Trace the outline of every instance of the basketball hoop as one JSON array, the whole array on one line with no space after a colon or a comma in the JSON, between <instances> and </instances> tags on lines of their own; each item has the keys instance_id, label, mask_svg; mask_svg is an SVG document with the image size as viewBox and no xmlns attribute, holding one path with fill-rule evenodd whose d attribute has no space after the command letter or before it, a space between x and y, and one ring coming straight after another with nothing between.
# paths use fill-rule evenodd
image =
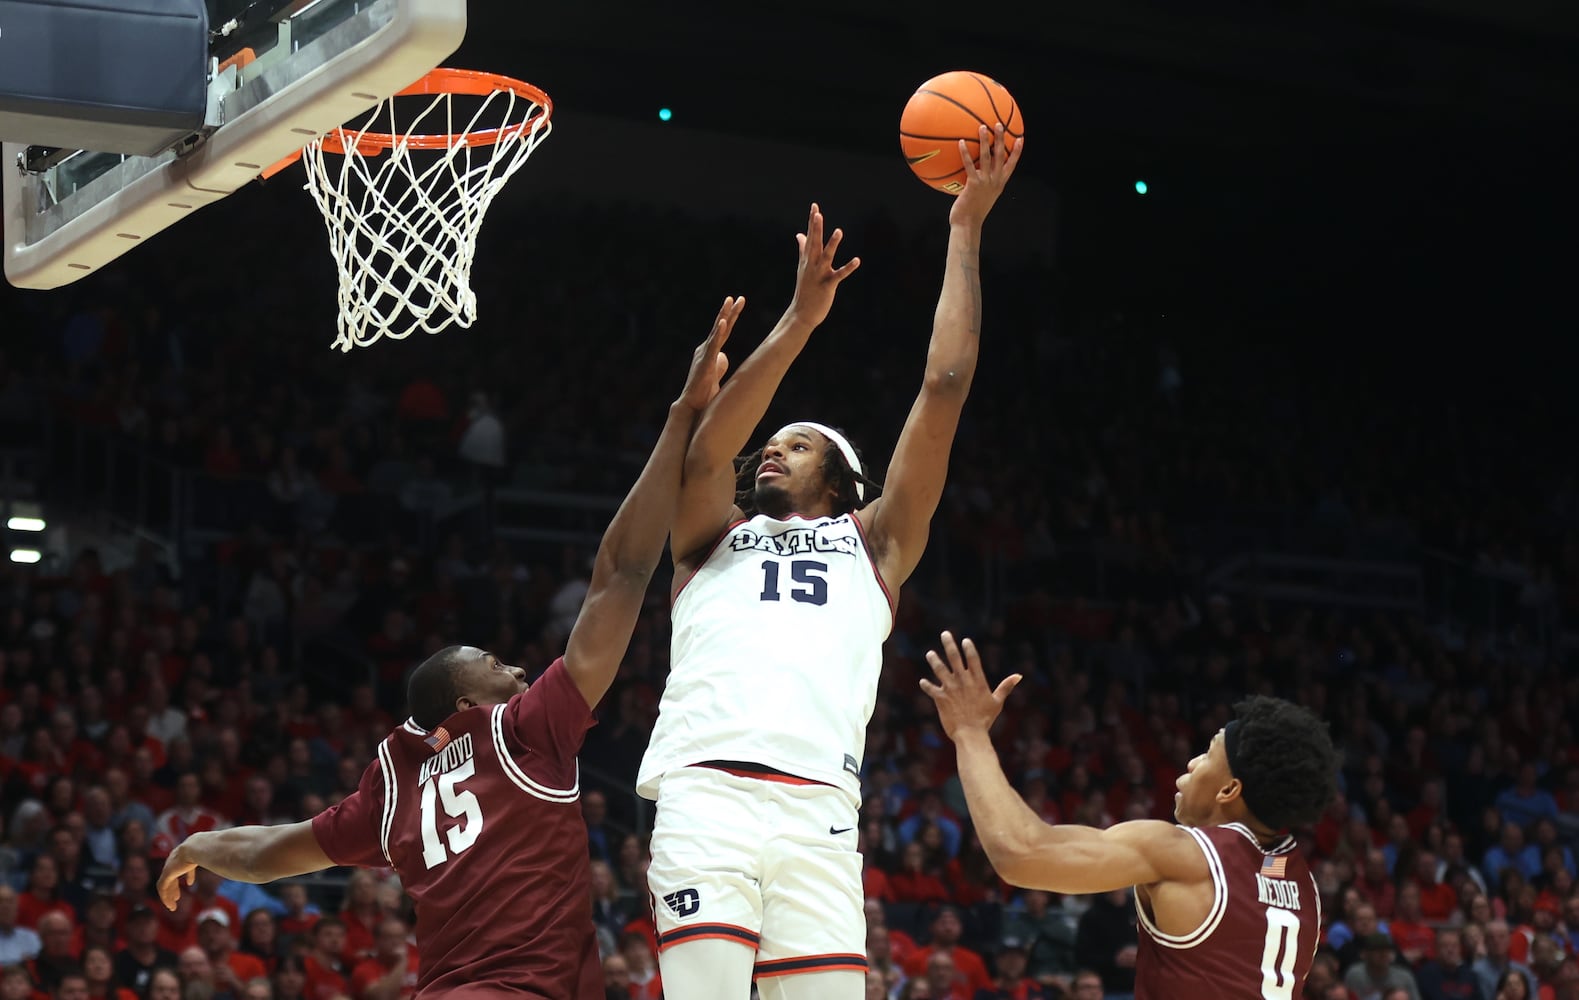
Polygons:
<instances>
[{"instance_id":1,"label":"basketball hoop","mask_svg":"<svg viewBox=\"0 0 1579 1000\"><path fill-rule=\"evenodd\" d=\"M384 338L403 339L419 329L433 334L453 324L468 329L476 319L477 303L469 281L478 232L491 201L551 131L552 100L538 88L501 75L439 67L373 109L359 127L337 128L305 146L300 155L307 167L307 186L323 214L339 275L339 331L333 346L346 352ZM422 112L397 122L396 99L433 96ZM475 111L466 114L470 101L457 107L455 98L479 98Z\"/></svg>"}]
</instances>

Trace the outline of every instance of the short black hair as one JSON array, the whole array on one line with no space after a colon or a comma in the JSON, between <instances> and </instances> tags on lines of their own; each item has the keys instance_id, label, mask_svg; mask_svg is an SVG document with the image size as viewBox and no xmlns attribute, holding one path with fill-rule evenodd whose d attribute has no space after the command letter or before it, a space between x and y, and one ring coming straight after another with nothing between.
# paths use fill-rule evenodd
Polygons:
<instances>
[{"instance_id":1,"label":"short black hair","mask_svg":"<svg viewBox=\"0 0 1579 1000\"><path fill-rule=\"evenodd\" d=\"M1309 710L1282 699L1256 695L1236 704L1237 744L1232 774L1242 783L1242 797L1248 810L1262 824L1279 832L1316 823L1336 794L1337 758L1326 723Z\"/></svg>"},{"instance_id":2,"label":"short black hair","mask_svg":"<svg viewBox=\"0 0 1579 1000\"><path fill-rule=\"evenodd\" d=\"M459 686L460 667L465 661L462 651L467 647L453 645L435 652L416 667L408 680L407 700L409 713L418 726L428 730L435 729L456 711L456 702L460 695Z\"/></svg>"}]
</instances>

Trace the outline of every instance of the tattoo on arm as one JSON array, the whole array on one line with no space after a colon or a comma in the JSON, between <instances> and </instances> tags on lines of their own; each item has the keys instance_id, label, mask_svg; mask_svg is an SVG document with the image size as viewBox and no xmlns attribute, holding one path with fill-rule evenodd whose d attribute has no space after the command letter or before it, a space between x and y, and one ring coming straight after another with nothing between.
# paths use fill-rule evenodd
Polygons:
<instances>
[{"instance_id":1,"label":"tattoo on arm","mask_svg":"<svg viewBox=\"0 0 1579 1000\"><path fill-rule=\"evenodd\" d=\"M971 301L971 311L969 331L972 335L979 337L981 331L983 306L979 270L975 248L967 246L960 250L960 264L965 273L967 287Z\"/></svg>"}]
</instances>

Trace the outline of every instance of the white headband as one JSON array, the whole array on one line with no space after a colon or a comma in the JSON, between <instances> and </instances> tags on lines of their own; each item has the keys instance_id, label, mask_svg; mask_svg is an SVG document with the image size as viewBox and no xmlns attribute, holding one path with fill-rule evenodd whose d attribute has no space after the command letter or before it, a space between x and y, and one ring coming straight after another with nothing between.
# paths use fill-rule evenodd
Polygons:
<instances>
[{"instance_id":1,"label":"white headband","mask_svg":"<svg viewBox=\"0 0 1579 1000\"><path fill-rule=\"evenodd\" d=\"M858 498L864 502L864 485L861 481L864 471L855 450L848 440L837 431L823 424L811 421L796 421L785 426L805 427L814 430L823 435L836 446L856 475L855 489Z\"/></svg>"}]
</instances>

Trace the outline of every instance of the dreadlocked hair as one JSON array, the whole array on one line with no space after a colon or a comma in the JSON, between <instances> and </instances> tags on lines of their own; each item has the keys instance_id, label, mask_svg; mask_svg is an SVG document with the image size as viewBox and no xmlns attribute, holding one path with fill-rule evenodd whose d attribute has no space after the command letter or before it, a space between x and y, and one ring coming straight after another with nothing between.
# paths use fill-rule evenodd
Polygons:
<instances>
[{"instance_id":1,"label":"dreadlocked hair","mask_svg":"<svg viewBox=\"0 0 1579 1000\"><path fill-rule=\"evenodd\" d=\"M1278 698L1256 695L1233 706L1239 723L1234 775L1241 780L1243 801L1255 818L1273 830L1285 830L1313 825L1335 797L1338 760L1325 723L1311 711Z\"/></svg>"},{"instance_id":2,"label":"dreadlocked hair","mask_svg":"<svg viewBox=\"0 0 1579 1000\"><path fill-rule=\"evenodd\" d=\"M856 473L837 446L829 440L824 453L822 470L825 480L835 485L836 493L833 506L835 516L860 510L881 495L883 485L868 476ZM759 513L755 501L756 475L762 461L764 449L760 448L753 452L739 456L735 461L737 488L735 502L745 517L750 518ZM870 468L862 450L852 444L857 457L863 467ZM865 499L858 497L856 490L857 482L865 488ZM844 435L842 427L833 429Z\"/></svg>"}]
</instances>

